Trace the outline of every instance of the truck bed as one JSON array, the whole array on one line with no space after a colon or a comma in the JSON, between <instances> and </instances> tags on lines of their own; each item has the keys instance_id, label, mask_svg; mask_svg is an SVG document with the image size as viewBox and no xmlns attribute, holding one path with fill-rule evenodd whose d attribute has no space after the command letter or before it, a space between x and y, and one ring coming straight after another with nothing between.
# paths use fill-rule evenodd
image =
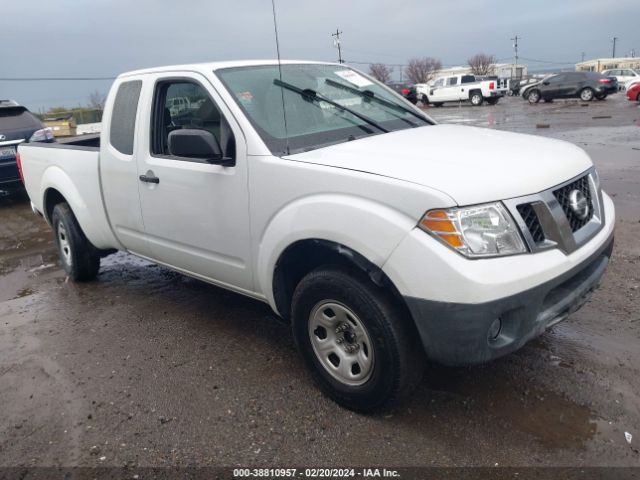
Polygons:
<instances>
[{"instance_id":1,"label":"truck bed","mask_svg":"<svg viewBox=\"0 0 640 480\"><path fill-rule=\"evenodd\" d=\"M55 195L57 191L53 190L53 185L64 186L64 198L69 204L86 236L97 248L113 248L116 242L111 230L102 200L99 167L99 146L70 145L55 143L32 143L19 145L19 150L26 188L36 210L40 212L50 221L50 213L47 209L46 200L49 195Z\"/></svg>"}]
</instances>

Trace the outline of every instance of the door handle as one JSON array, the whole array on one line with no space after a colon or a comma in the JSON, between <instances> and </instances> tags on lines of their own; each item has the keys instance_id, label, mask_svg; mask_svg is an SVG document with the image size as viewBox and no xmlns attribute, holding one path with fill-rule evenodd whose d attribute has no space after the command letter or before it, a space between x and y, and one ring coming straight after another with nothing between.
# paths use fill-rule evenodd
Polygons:
<instances>
[{"instance_id":1,"label":"door handle","mask_svg":"<svg viewBox=\"0 0 640 480\"><path fill-rule=\"evenodd\" d=\"M160 182L158 177L155 177L152 173L149 175L141 175L139 176L139 180L143 182L157 184Z\"/></svg>"}]
</instances>

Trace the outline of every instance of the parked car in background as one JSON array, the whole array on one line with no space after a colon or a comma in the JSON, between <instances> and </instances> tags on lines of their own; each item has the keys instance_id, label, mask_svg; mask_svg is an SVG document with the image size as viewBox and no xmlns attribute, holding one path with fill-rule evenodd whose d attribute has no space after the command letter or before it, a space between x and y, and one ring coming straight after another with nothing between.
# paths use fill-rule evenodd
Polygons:
<instances>
[{"instance_id":1,"label":"parked car in background","mask_svg":"<svg viewBox=\"0 0 640 480\"><path fill-rule=\"evenodd\" d=\"M541 99L548 102L555 99L572 98L578 98L584 101L590 101L594 99L602 100L610 94L618 92L618 81L613 77L607 77L599 73L593 72L565 72L546 77L539 82L530 86L523 91L522 96L531 103L538 103Z\"/></svg>"},{"instance_id":2,"label":"parked car in background","mask_svg":"<svg viewBox=\"0 0 640 480\"><path fill-rule=\"evenodd\" d=\"M529 87L540 82L542 78L538 77L531 77L515 81L511 83L511 95L515 96L523 94Z\"/></svg>"},{"instance_id":3,"label":"parked car in background","mask_svg":"<svg viewBox=\"0 0 640 480\"><path fill-rule=\"evenodd\" d=\"M417 89L415 85L413 85L409 87L408 92L404 95L403 96L410 102L415 105L420 99L418 95Z\"/></svg>"},{"instance_id":4,"label":"parked car in background","mask_svg":"<svg viewBox=\"0 0 640 480\"><path fill-rule=\"evenodd\" d=\"M412 86L412 84L404 82L398 81L392 81L387 83L387 86L391 88L399 94L406 98Z\"/></svg>"},{"instance_id":5,"label":"parked car in background","mask_svg":"<svg viewBox=\"0 0 640 480\"><path fill-rule=\"evenodd\" d=\"M504 94L497 89L497 80L481 80L470 74L456 75L438 78L432 85L428 84L416 84L416 90L417 98L425 104L432 104L437 107L441 106L446 102L455 102L468 101L475 106L481 106L485 101L491 105L495 105Z\"/></svg>"},{"instance_id":6,"label":"parked car in background","mask_svg":"<svg viewBox=\"0 0 640 480\"><path fill-rule=\"evenodd\" d=\"M31 144L18 147L26 188L33 206L51 225L62 265L71 280L91 280L99 273L100 257L121 249L200 279L262 301L291 323L293 337L306 365L329 397L350 408L365 411L386 407L418 384L427 359L453 366L485 362L513 352L578 309L600 282L612 252L615 215L613 201L601 190L599 178L588 154L571 143L522 134L435 122L385 86L342 64L259 61L232 62L157 68L123 74L116 79L106 100L100 148ZM173 98L188 87L207 100L200 110L191 110L192 122L177 125L169 110ZM288 131L282 119L286 102Z\"/></svg>"},{"instance_id":7,"label":"parked car in background","mask_svg":"<svg viewBox=\"0 0 640 480\"><path fill-rule=\"evenodd\" d=\"M635 101L639 103L640 103L640 82L634 84L631 88L627 89L626 94L627 97L629 101Z\"/></svg>"},{"instance_id":8,"label":"parked car in background","mask_svg":"<svg viewBox=\"0 0 640 480\"><path fill-rule=\"evenodd\" d=\"M635 85L639 83L640 83L640 77L635 77L634 79L627 81L624 85L624 90L626 91L633 87Z\"/></svg>"},{"instance_id":9,"label":"parked car in background","mask_svg":"<svg viewBox=\"0 0 640 480\"><path fill-rule=\"evenodd\" d=\"M12 100L0 100L0 190L8 190L20 186L20 174L16 160L16 152L18 144L33 142L55 142L52 129L45 127L39 119L32 114L23 106Z\"/></svg>"},{"instance_id":10,"label":"parked car in background","mask_svg":"<svg viewBox=\"0 0 640 480\"><path fill-rule=\"evenodd\" d=\"M618 83L620 88L628 82L633 80L640 81L640 71L632 69L610 69L602 72L603 75L610 77L615 77Z\"/></svg>"}]
</instances>

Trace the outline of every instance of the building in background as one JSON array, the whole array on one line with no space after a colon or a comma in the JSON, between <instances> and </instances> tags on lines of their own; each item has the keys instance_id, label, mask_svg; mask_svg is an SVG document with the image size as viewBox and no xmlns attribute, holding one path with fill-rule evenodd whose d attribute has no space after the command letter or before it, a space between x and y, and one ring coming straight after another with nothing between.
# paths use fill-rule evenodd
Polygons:
<instances>
[{"instance_id":1,"label":"building in background","mask_svg":"<svg viewBox=\"0 0 640 480\"><path fill-rule=\"evenodd\" d=\"M501 78L519 80L528 75L528 69L526 65L520 64L497 63L493 66L493 71L489 74ZM436 78L448 76L470 74L471 70L471 66L453 66L455 67L442 68L434 73L434 79Z\"/></svg>"},{"instance_id":2,"label":"building in background","mask_svg":"<svg viewBox=\"0 0 640 480\"><path fill-rule=\"evenodd\" d=\"M602 58L584 61L576 64L575 69L577 71L584 71L601 72L605 70L629 68L634 69L640 69L640 57L620 57L618 58Z\"/></svg>"}]
</instances>

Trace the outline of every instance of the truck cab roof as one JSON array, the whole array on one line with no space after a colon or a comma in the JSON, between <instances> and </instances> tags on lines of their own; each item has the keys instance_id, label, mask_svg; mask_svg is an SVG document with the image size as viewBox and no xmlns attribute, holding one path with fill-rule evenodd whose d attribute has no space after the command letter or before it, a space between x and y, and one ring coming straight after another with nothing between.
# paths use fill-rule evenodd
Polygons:
<instances>
[{"instance_id":1,"label":"truck cab roof","mask_svg":"<svg viewBox=\"0 0 640 480\"><path fill-rule=\"evenodd\" d=\"M278 65L278 59L264 59L262 60L239 60L229 61L209 62L188 64L164 66L154 67L126 72L117 77L122 78L133 76L174 71L186 71L209 72L222 69L251 66L261 66ZM283 65L298 64L316 64L344 66L334 62L311 61L305 60L283 60L279 63Z\"/></svg>"}]
</instances>

